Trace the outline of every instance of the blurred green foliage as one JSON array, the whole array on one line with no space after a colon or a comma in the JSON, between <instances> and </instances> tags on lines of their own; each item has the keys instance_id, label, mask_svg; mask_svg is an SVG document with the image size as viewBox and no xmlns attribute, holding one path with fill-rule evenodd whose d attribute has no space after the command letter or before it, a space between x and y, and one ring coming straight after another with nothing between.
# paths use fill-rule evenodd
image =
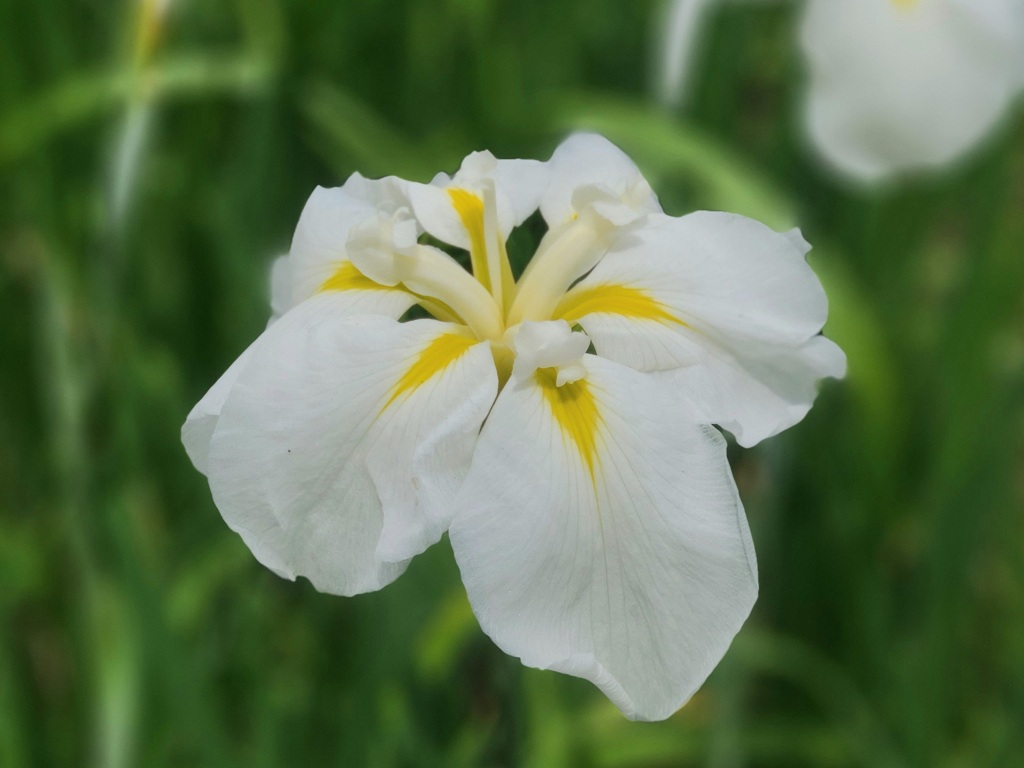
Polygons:
<instances>
[{"instance_id":1,"label":"blurred green foliage","mask_svg":"<svg viewBox=\"0 0 1024 768\"><path fill-rule=\"evenodd\" d=\"M801 141L798 101L803 76L793 38L794 9L723 7L707 33L694 97L684 119L650 102L651 62L661 5L650 0L403 0L174 2L166 19L144 18L137 3L39 0L0 7L0 766L711 766L938 766L945 768L1024 765L1024 130L1019 119L963 168L882 191L853 190L820 169ZM777 227L802 225L833 304L828 332L850 353L850 377L827 384L811 416L791 432L732 458L759 552L763 596L723 664L689 705L664 724L630 724L585 682L520 667L493 647L472 618L446 541L418 559L397 583L377 594L340 600L264 571L223 523L179 443L178 429L191 406L265 324L268 262L286 248L303 202L315 184L338 185L352 170L425 179L479 147L503 156L545 157L564 134L577 126L600 129L638 159L671 213L709 206L753 215Z\"/></svg>"}]
</instances>

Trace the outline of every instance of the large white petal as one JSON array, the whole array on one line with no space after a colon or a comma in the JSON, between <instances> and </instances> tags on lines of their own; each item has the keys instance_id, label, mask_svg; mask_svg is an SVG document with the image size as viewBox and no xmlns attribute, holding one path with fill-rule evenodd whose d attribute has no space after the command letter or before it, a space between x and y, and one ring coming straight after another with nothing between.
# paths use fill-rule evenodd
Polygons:
<instances>
[{"instance_id":1,"label":"large white petal","mask_svg":"<svg viewBox=\"0 0 1024 768\"><path fill-rule=\"evenodd\" d=\"M182 439L187 452L197 469L205 475L209 444L224 403L238 375L256 346L262 342L262 336L243 352L190 412L182 429ZM350 288L328 286L322 295L332 295L333 309L338 317L368 315L379 315L397 319L416 302L416 297L407 291L374 286L350 269L351 273ZM292 291L291 261L287 255L274 260L271 271L271 301L273 313L268 325L275 324L291 307Z\"/></svg>"},{"instance_id":2,"label":"large white petal","mask_svg":"<svg viewBox=\"0 0 1024 768\"><path fill-rule=\"evenodd\" d=\"M804 416L814 399L818 379L844 375L846 358L833 343L818 336L827 316L827 302L822 286L804 259L808 246L797 232L780 234L751 219L731 214L699 212L678 219L655 215L600 262L564 299L558 313L571 322L579 322L594 342L598 353L642 371L671 371L709 420L728 428L747 447L794 424Z\"/></svg>"},{"instance_id":3,"label":"large white petal","mask_svg":"<svg viewBox=\"0 0 1024 768\"><path fill-rule=\"evenodd\" d=\"M210 443L224 404L240 373L247 364L255 346L261 341L258 339L236 359L193 408L188 415L181 431L182 441L188 455L196 468L205 475L207 470Z\"/></svg>"},{"instance_id":4,"label":"large white petal","mask_svg":"<svg viewBox=\"0 0 1024 768\"><path fill-rule=\"evenodd\" d=\"M586 380L565 387L586 386L596 415L593 464L588 464L586 426L563 427L566 414L587 414L590 405L566 405L561 417L535 377L514 377L500 395L483 429L468 477L456 501L458 511L449 534L468 594L483 629L501 648L530 666L560 671L593 681L629 718L651 720L666 718L690 698L721 658L756 600L757 574L751 538L725 455L725 442L717 430L689 419L671 391L648 376L589 354L584 359Z\"/></svg>"},{"instance_id":5,"label":"large white petal","mask_svg":"<svg viewBox=\"0 0 1024 768\"><path fill-rule=\"evenodd\" d=\"M285 577L307 576L320 591L351 595L376 589L397 578L410 558L437 540L448 526L454 496L467 470L479 428L496 394L497 378L489 347L464 337L462 327L430 320L399 323L381 316L345 317L338 311L343 300L337 295L321 294L287 313L266 331L239 372L222 405L209 448L206 467L214 500L228 524L237 531L260 561Z\"/></svg>"},{"instance_id":6,"label":"large white petal","mask_svg":"<svg viewBox=\"0 0 1024 768\"><path fill-rule=\"evenodd\" d=\"M1024 42L1024 7L1016 0L920 0L911 4L889 0L809 0L801 25L801 39L810 74L807 114L810 135L826 159L843 171L865 180L877 180L896 172L946 164L966 152L987 135L1021 89Z\"/></svg>"}]
</instances>

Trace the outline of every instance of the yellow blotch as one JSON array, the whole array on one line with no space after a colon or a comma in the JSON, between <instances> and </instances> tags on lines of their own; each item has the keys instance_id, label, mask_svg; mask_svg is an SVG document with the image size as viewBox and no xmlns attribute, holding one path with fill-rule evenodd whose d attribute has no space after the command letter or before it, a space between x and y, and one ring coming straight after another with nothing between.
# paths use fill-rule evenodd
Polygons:
<instances>
[{"instance_id":1,"label":"yellow blotch","mask_svg":"<svg viewBox=\"0 0 1024 768\"><path fill-rule=\"evenodd\" d=\"M478 194L464 189L454 188L448 188L448 193L463 225L466 229L470 240L470 254L473 273L484 286L490 288L491 283L486 255L486 246L484 230L484 201Z\"/></svg>"},{"instance_id":2,"label":"yellow blotch","mask_svg":"<svg viewBox=\"0 0 1024 768\"><path fill-rule=\"evenodd\" d=\"M576 447L591 477L592 481L596 482L597 447L598 431L601 423L601 419L595 398L587 381L583 379L557 387L556 382L556 371L551 367L536 370L535 377L552 412L565 438L570 439Z\"/></svg>"},{"instance_id":3,"label":"yellow blotch","mask_svg":"<svg viewBox=\"0 0 1024 768\"><path fill-rule=\"evenodd\" d=\"M390 397L381 410L385 410L400 397L407 397L432 378L442 372L460 357L472 346L477 343L475 339L465 335L454 333L448 333L437 337L421 350L414 361L391 390Z\"/></svg>"},{"instance_id":4,"label":"yellow blotch","mask_svg":"<svg viewBox=\"0 0 1024 768\"><path fill-rule=\"evenodd\" d=\"M397 288L380 285L364 275L350 262L346 261L341 263L333 274L319 286L319 292L334 291L361 290L397 290Z\"/></svg>"},{"instance_id":5,"label":"yellow blotch","mask_svg":"<svg viewBox=\"0 0 1024 768\"><path fill-rule=\"evenodd\" d=\"M563 298L555 310L555 319L563 319L572 325L587 314L602 313L614 314L629 318L651 320L667 323L686 325L646 291L640 288L622 285L606 284L571 291Z\"/></svg>"},{"instance_id":6,"label":"yellow blotch","mask_svg":"<svg viewBox=\"0 0 1024 768\"><path fill-rule=\"evenodd\" d=\"M892 4L898 8L903 9L911 9L918 4L919 0L891 0Z\"/></svg>"}]
</instances>

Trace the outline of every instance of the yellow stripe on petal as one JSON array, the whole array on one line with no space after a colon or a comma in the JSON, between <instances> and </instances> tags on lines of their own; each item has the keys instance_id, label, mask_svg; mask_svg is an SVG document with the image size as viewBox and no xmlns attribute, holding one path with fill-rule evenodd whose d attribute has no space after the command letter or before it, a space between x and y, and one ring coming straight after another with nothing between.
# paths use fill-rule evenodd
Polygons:
<instances>
[{"instance_id":1,"label":"yellow stripe on petal","mask_svg":"<svg viewBox=\"0 0 1024 768\"><path fill-rule=\"evenodd\" d=\"M486 287L490 290L491 282L488 265L484 226L484 203L482 198L474 192L458 188L448 188L447 191L452 201L453 206L467 232L470 242L471 265L474 276Z\"/></svg>"},{"instance_id":2,"label":"yellow stripe on petal","mask_svg":"<svg viewBox=\"0 0 1024 768\"><path fill-rule=\"evenodd\" d=\"M473 337L455 333L447 333L437 337L421 350L407 370L391 390L390 397L381 410L382 412L401 397L407 397L428 381L445 370L477 342Z\"/></svg>"},{"instance_id":3,"label":"yellow stripe on petal","mask_svg":"<svg viewBox=\"0 0 1024 768\"><path fill-rule=\"evenodd\" d=\"M345 261L340 264L334 273L321 284L318 290L321 292L334 291L363 290L401 290L400 288L385 286L375 282L361 273L351 262Z\"/></svg>"},{"instance_id":4,"label":"yellow stripe on petal","mask_svg":"<svg viewBox=\"0 0 1024 768\"><path fill-rule=\"evenodd\" d=\"M578 452L591 477L592 481L596 481L597 448L598 432L601 422L600 415L595 398L587 381L583 379L559 387L556 383L556 371L550 367L536 370L535 376L561 430L564 438L571 440Z\"/></svg>"},{"instance_id":5,"label":"yellow stripe on petal","mask_svg":"<svg viewBox=\"0 0 1024 768\"><path fill-rule=\"evenodd\" d=\"M652 320L665 323L685 324L644 289L625 285L605 284L571 291L561 301L555 311L555 319L563 319L572 324L588 314L606 313L634 319Z\"/></svg>"},{"instance_id":6,"label":"yellow stripe on petal","mask_svg":"<svg viewBox=\"0 0 1024 768\"><path fill-rule=\"evenodd\" d=\"M463 319L449 306L440 300L423 297L410 291L402 285L392 286L387 286L377 283L364 275L350 262L343 262L330 277L320 285L317 292L370 290L374 291L398 291L412 295L424 309L436 318L445 322L464 323Z\"/></svg>"}]
</instances>

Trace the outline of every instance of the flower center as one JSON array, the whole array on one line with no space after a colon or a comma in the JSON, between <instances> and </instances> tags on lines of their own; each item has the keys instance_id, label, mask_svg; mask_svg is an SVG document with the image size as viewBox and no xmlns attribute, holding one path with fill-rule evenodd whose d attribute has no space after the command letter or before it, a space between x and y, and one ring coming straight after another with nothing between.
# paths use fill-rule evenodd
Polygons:
<instances>
[{"instance_id":1,"label":"flower center","mask_svg":"<svg viewBox=\"0 0 1024 768\"><path fill-rule=\"evenodd\" d=\"M500 340L505 330L500 309L484 286L463 269L454 259L439 249L418 243L414 225L410 233L411 214L405 209L401 209L390 216L379 215L353 230L348 239L346 250L351 261L358 271L374 282L384 286L401 286L416 296L428 311L432 311L432 305L439 303L445 314L464 322L480 340Z\"/></svg>"},{"instance_id":2,"label":"flower center","mask_svg":"<svg viewBox=\"0 0 1024 768\"><path fill-rule=\"evenodd\" d=\"M573 216L548 230L518 283L513 280L503 236L499 230L494 182L484 178L472 189L451 187L446 192L468 236L472 275L441 249L419 243L416 221L406 207L389 213L383 211L351 232L346 248L353 267L366 279L382 286L399 287L415 295L423 308L440 319L464 322L479 341L489 341L502 385L517 370L548 371L557 388L583 378L582 356L590 343L585 334L573 333L565 321L551 322L570 286L594 267L606 253L617 228L625 227L648 212L653 195L643 179L626 189L615 191L598 185L579 188L573 196Z\"/></svg>"}]
</instances>

